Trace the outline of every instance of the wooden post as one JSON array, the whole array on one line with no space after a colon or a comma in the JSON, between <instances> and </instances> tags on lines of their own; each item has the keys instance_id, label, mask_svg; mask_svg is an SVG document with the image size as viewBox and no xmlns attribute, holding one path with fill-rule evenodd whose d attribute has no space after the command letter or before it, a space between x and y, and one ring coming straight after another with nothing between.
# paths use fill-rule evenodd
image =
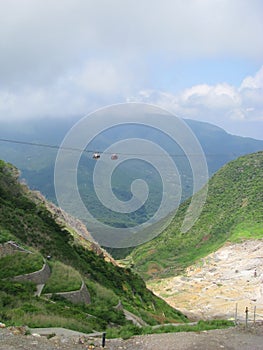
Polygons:
<instances>
[{"instance_id":1,"label":"wooden post","mask_svg":"<svg viewBox=\"0 0 263 350\"><path fill-rule=\"evenodd\" d=\"M247 306L245 310L246 316L245 324L247 328L248 325L248 308Z\"/></svg>"},{"instance_id":2,"label":"wooden post","mask_svg":"<svg viewBox=\"0 0 263 350\"><path fill-rule=\"evenodd\" d=\"M256 320L256 305L254 305L254 313L253 322L255 326Z\"/></svg>"},{"instance_id":3,"label":"wooden post","mask_svg":"<svg viewBox=\"0 0 263 350\"><path fill-rule=\"evenodd\" d=\"M106 334L104 331L102 334L102 346L104 349L105 345L106 338Z\"/></svg>"}]
</instances>

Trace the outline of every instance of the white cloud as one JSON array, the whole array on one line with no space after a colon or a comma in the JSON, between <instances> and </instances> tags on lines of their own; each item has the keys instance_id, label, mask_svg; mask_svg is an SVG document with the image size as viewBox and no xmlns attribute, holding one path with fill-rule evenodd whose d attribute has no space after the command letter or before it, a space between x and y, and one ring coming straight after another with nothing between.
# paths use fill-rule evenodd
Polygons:
<instances>
[{"instance_id":1,"label":"white cloud","mask_svg":"<svg viewBox=\"0 0 263 350\"><path fill-rule=\"evenodd\" d=\"M26 88L15 93L13 92L8 92L4 90L0 91L0 121L3 120L29 119L41 117L60 117L77 115L81 116L89 112L98 107L98 101L94 101L90 96L83 91L76 90L75 88L69 90L59 84L55 84L50 87L40 88L34 87Z\"/></svg>"},{"instance_id":2,"label":"white cloud","mask_svg":"<svg viewBox=\"0 0 263 350\"><path fill-rule=\"evenodd\" d=\"M73 84L84 90L89 93L103 95L117 95L121 90L123 94L128 93L125 89L127 82L131 83L132 79L127 72L124 67L121 67L121 62L115 63L99 60L94 60L87 62L83 68L74 75L68 76L69 84Z\"/></svg>"},{"instance_id":3,"label":"white cloud","mask_svg":"<svg viewBox=\"0 0 263 350\"><path fill-rule=\"evenodd\" d=\"M263 65L260 70L256 73L254 77L252 76L246 77L243 81L240 87L240 90L249 89L263 89Z\"/></svg>"},{"instance_id":4,"label":"white cloud","mask_svg":"<svg viewBox=\"0 0 263 350\"><path fill-rule=\"evenodd\" d=\"M240 87L239 91L242 101L242 106L245 111L245 118L249 120L256 120L263 121L263 65L260 70L254 76L250 76L244 79ZM263 135L262 129L261 132ZM262 128L263 130L263 125Z\"/></svg>"},{"instance_id":5,"label":"white cloud","mask_svg":"<svg viewBox=\"0 0 263 350\"><path fill-rule=\"evenodd\" d=\"M225 84L218 84L214 86L210 86L206 84L198 85L186 90L181 94L180 99L182 105L191 106L205 106L211 109L228 109L240 103L240 98L235 90L235 88L229 85L224 83Z\"/></svg>"},{"instance_id":6,"label":"white cloud","mask_svg":"<svg viewBox=\"0 0 263 350\"><path fill-rule=\"evenodd\" d=\"M263 73L263 66L254 76L246 77L242 82L239 88L230 85L225 83L213 85L215 86L205 84L193 86L177 94L173 94L166 92L150 90L147 91L143 90L132 100L137 101L150 103L158 105L174 113L180 117L206 121L216 124L235 133L239 132L244 135L246 134L247 123L250 123L250 129L252 129L251 125L255 122L255 134L258 138L262 138L263 124L261 131L257 130L260 122L263 122Z\"/></svg>"},{"instance_id":7,"label":"white cloud","mask_svg":"<svg viewBox=\"0 0 263 350\"><path fill-rule=\"evenodd\" d=\"M263 24L262 17L263 5L261 0L190 0L186 1L176 0L167 0L159 1L143 0L139 2L118 0L55 0L9 0L0 2L0 75L2 84L11 83L15 85L27 81L31 84L48 83L71 68L83 63L88 58L94 59L98 56L107 60L117 56L126 61L129 56L145 59L145 55L158 53L171 58L181 57L194 59L200 57L222 56L262 58L263 54L263 43L260 35L263 31Z\"/></svg>"},{"instance_id":8,"label":"white cloud","mask_svg":"<svg viewBox=\"0 0 263 350\"><path fill-rule=\"evenodd\" d=\"M263 42L259 33L263 33L263 4L261 0L162 0L157 1L145 0L138 2L131 0L12 0L0 1L0 119L31 118L41 116L60 116L74 114L82 115L98 107L109 103L122 102L128 96L162 105L184 117L205 119L223 124L225 119L262 120L262 83L263 69L253 77L247 77L238 89L226 82L213 85L205 84L192 86L176 94L168 91L160 92L146 89L152 73L151 64L155 59L158 70L158 57L165 57L168 69L179 59L183 60L208 59L215 57L219 59L238 58L260 62L263 56Z\"/></svg>"},{"instance_id":9,"label":"white cloud","mask_svg":"<svg viewBox=\"0 0 263 350\"><path fill-rule=\"evenodd\" d=\"M128 82L132 82L132 78L127 70L118 60L110 62L99 60L92 60L87 62L82 66L70 71L66 74L60 76L49 85L43 84L39 86L31 85L20 86L12 89L4 88L0 89L0 119L28 119L46 116L53 117L59 117L75 115L82 116L104 105L119 102L123 102L123 96L130 93Z\"/></svg>"}]
</instances>

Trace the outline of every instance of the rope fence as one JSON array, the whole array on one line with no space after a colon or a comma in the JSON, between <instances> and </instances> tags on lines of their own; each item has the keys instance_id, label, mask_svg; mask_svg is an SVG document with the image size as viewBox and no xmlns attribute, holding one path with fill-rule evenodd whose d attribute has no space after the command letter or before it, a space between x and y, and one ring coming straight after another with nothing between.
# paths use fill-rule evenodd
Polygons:
<instances>
[{"instance_id":1,"label":"rope fence","mask_svg":"<svg viewBox=\"0 0 263 350\"><path fill-rule=\"evenodd\" d=\"M236 303L235 310L235 318L234 316L235 323L236 325L241 323L245 323L246 327L250 322L250 324L252 323L263 322L263 314L261 314L257 313L257 305L252 305L249 307L245 307L245 309L242 308L242 309L238 307L238 303Z\"/></svg>"}]
</instances>

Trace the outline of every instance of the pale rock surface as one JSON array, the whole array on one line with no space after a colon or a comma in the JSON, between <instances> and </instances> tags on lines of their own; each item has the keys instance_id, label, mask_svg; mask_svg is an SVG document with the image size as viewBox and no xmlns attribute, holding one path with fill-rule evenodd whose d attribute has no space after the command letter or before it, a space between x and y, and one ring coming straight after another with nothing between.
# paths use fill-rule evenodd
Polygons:
<instances>
[{"instance_id":1,"label":"pale rock surface","mask_svg":"<svg viewBox=\"0 0 263 350\"><path fill-rule=\"evenodd\" d=\"M263 320L263 240L249 240L238 244L228 243L217 251L202 259L194 265L187 268L185 275L159 280L155 280L148 282L148 287L156 294L166 300L169 304L178 309L193 319L197 319L201 318L206 319L217 317L224 318L234 318L237 304L237 312L238 320L245 320L245 308L248 307L250 321L254 316L254 309L256 306L256 320Z\"/></svg>"}]
</instances>

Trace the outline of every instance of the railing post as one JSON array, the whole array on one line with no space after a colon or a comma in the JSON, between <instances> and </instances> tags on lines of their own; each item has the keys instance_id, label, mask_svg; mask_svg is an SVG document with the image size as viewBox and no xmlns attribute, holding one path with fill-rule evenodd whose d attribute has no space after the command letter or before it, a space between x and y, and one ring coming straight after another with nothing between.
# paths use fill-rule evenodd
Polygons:
<instances>
[{"instance_id":1,"label":"railing post","mask_svg":"<svg viewBox=\"0 0 263 350\"><path fill-rule=\"evenodd\" d=\"M245 310L246 316L245 324L247 328L248 325L248 308L247 306Z\"/></svg>"}]
</instances>

